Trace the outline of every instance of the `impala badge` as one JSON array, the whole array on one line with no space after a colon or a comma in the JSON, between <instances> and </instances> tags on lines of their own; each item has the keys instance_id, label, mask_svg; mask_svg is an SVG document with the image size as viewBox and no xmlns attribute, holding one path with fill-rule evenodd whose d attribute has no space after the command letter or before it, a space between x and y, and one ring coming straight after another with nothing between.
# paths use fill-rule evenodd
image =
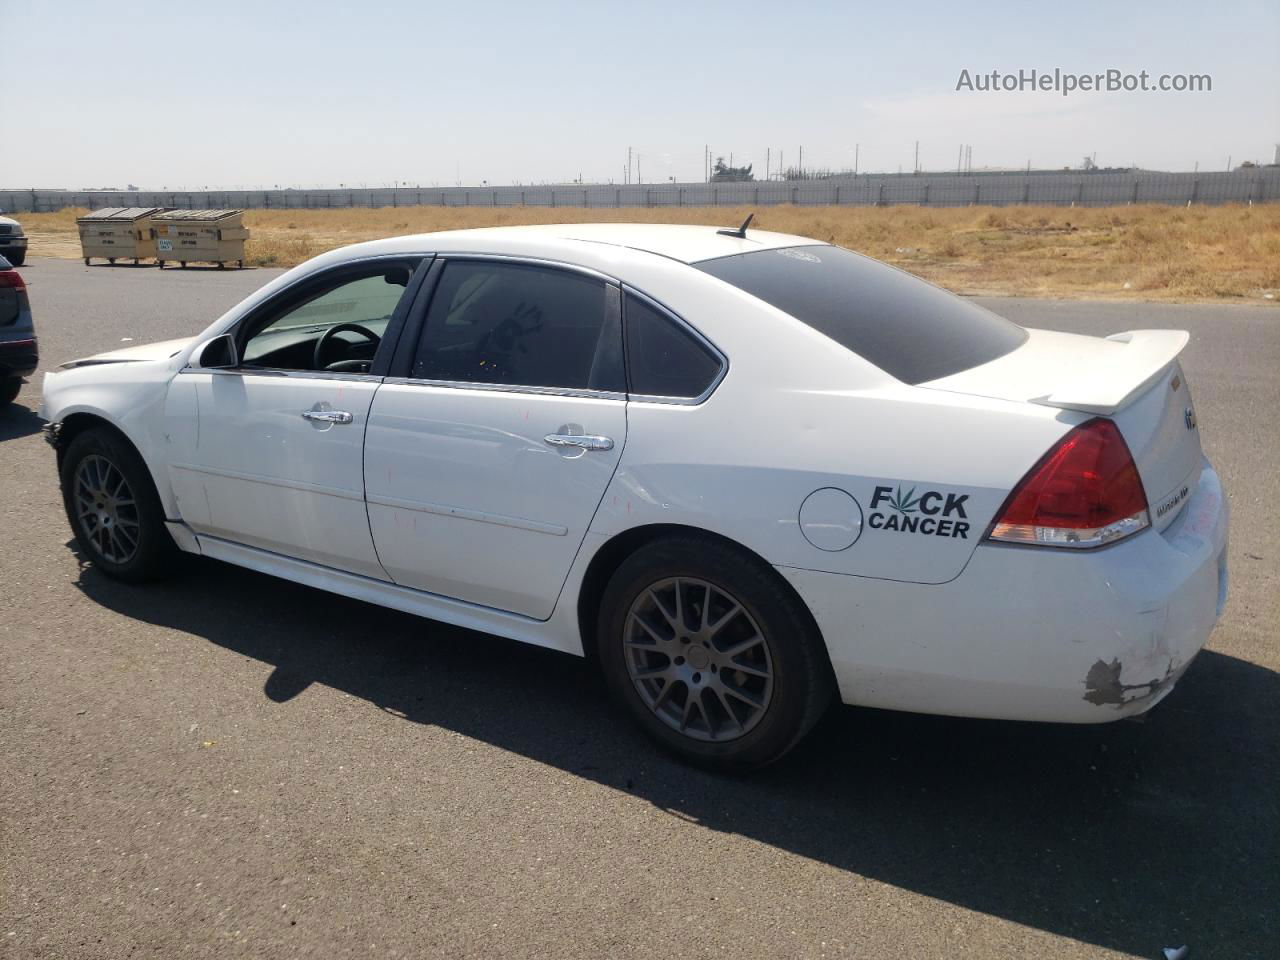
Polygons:
<instances>
[{"instance_id":1,"label":"impala badge","mask_svg":"<svg viewBox=\"0 0 1280 960\"><path fill-rule=\"evenodd\" d=\"M1180 376L1176 375L1172 379L1170 383L1171 391L1176 392L1179 388L1181 384Z\"/></svg>"}]
</instances>

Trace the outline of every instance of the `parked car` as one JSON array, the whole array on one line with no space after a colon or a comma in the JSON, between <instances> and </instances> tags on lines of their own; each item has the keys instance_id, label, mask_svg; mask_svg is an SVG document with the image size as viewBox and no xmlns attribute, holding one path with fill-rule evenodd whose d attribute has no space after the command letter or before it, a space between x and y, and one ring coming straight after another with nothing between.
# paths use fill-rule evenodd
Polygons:
<instances>
[{"instance_id":1,"label":"parked car","mask_svg":"<svg viewBox=\"0 0 1280 960\"><path fill-rule=\"evenodd\" d=\"M38 365L38 348L25 282L5 257L0 256L0 409L12 402L19 394L24 378L34 373Z\"/></svg>"},{"instance_id":2,"label":"parked car","mask_svg":"<svg viewBox=\"0 0 1280 960\"><path fill-rule=\"evenodd\" d=\"M27 238L20 223L14 219L0 215L0 255L4 256L15 268L24 264L27 251Z\"/></svg>"},{"instance_id":3,"label":"parked car","mask_svg":"<svg viewBox=\"0 0 1280 960\"><path fill-rule=\"evenodd\" d=\"M68 517L83 553L105 574L132 582L168 573L177 550L204 555L415 614L577 654L594 654L619 701L654 738L690 760L738 769L774 761L798 741L836 697L848 704L977 717L1093 724L1144 712L1166 695L1207 639L1226 598L1227 509L1217 474L1203 455L1191 396L1177 358L1189 338L1179 331L1130 331L1105 339L1026 329L884 264L815 240L739 228L601 224L486 229L397 238L334 250L284 274L215 321L200 336L73 361L43 381Z\"/></svg>"}]
</instances>

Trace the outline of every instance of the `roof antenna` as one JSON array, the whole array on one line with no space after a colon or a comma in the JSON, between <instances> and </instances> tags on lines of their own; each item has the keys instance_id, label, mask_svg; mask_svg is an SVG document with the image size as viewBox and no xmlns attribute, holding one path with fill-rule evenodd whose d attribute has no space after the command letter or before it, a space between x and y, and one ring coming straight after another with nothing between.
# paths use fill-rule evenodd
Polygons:
<instances>
[{"instance_id":1,"label":"roof antenna","mask_svg":"<svg viewBox=\"0 0 1280 960\"><path fill-rule=\"evenodd\" d=\"M755 216L751 212L739 228L725 228L717 230L717 234L746 239L746 231Z\"/></svg>"}]
</instances>

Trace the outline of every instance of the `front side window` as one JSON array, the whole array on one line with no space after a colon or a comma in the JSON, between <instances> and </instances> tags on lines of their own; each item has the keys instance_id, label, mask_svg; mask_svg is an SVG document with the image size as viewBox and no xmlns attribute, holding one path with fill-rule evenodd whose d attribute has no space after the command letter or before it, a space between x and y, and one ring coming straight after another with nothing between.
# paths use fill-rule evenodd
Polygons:
<instances>
[{"instance_id":1,"label":"front side window","mask_svg":"<svg viewBox=\"0 0 1280 960\"><path fill-rule=\"evenodd\" d=\"M699 262L694 266L755 296L822 333L899 380L912 385L937 379L987 362L1012 351L1028 338L1025 330L970 301L962 299L895 268L836 246L809 245L757 251Z\"/></svg>"},{"instance_id":2,"label":"front side window","mask_svg":"<svg viewBox=\"0 0 1280 960\"><path fill-rule=\"evenodd\" d=\"M354 273L347 272L269 315L249 336L242 349L242 364L247 367L293 370L367 371L396 308L404 294L410 278L412 265L397 263Z\"/></svg>"},{"instance_id":3,"label":"front side window","mask_svg":"<svg viewBox=\"0 0 1280 960\"><path fill-rule=\"evenodd\" d=\"M721 360L688 330L662 311L642 298L629 294L625 297L625 314L627 355L631 391L634 395L686 399L698 398L712 386L721 371Z\"/></svg>"},{"instance_id":4,"label":"front side window","mask_svg":"<svg viewBox=\"0 0 1280 960\"><path fill-rule=\"evenodd\" d=\"M426 316L425 329L410 374L414 379L583 390L623 391L625 386L621 354L621 329L616 305L610 310L610 287L600 279L554 268L496 261L452 261L445 266Z\"/></svg>"}]
</instances>

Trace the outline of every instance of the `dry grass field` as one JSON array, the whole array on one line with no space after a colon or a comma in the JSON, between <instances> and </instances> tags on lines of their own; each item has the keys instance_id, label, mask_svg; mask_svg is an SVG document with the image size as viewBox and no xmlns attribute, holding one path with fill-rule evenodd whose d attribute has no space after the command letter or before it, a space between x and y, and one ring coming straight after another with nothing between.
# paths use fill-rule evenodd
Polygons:
<instances>
[{"instance_id":1,"label":"dry grass field","mask_svg":"<svg viewBox=\"0 0 1280 960\"><path fill-rule=\"evenodd\" d=\"M1146 300L1216 300L1231 298L1280 304L1280 204L1262 206L1193 207L1135 206L1103 208L1021 207L924 208L911 206L882 207L630 208L625 209L426 207L314 210L252 210L244 217L253 234L248 246L248 263L260 266L290 266L337 246L382 237L480 226L589 221L738 224L752 211L758 228L798 234L836 243L894 264L956 292L971 294ZM79 257L75 209L57 213L21 215L35 256Z\"/></svg>"}]
</instances>

